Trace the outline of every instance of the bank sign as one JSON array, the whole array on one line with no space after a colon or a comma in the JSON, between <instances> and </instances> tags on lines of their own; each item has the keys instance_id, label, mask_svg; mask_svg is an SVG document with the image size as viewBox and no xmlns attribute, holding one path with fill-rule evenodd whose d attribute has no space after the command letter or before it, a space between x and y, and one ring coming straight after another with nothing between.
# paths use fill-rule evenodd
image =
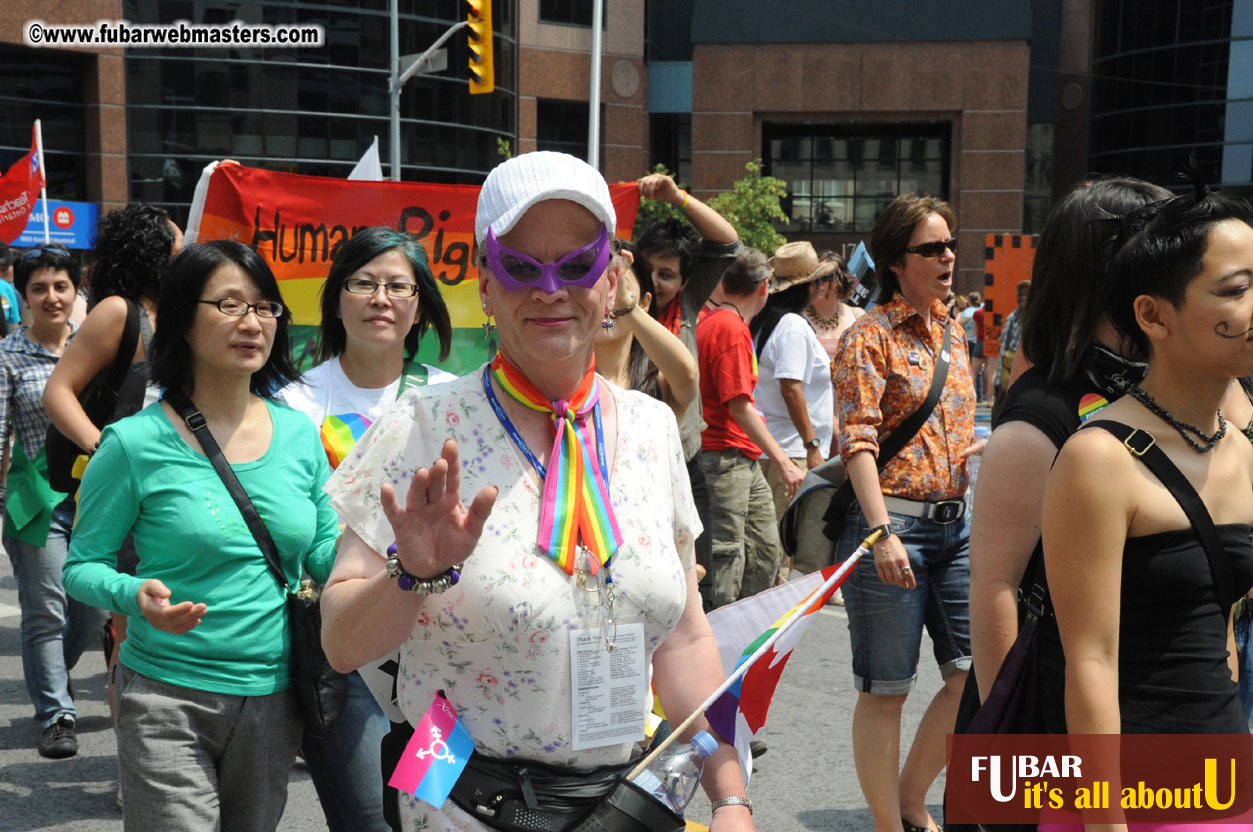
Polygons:
<instances>
[{"instance_id":1,"label":"bank sign","mask_svg":"<svg viewBox=\"0 0 1253 832\"><path fill-rule=\"evenodd\" d=\"M98 207L95 203L48 200L51 212L48 223L48 242L64 244L69 249L83 250L90 249L94 241L98 217ZM24 231L11 245L18 248L29 248L44 244L45 200L37 200Z\"/></svg>"}]
</instances>

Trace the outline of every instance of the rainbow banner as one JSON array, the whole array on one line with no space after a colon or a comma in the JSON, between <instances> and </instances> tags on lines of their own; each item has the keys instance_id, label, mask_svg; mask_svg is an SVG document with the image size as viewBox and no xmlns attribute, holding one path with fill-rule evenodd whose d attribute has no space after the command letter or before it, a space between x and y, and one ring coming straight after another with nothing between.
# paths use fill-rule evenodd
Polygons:
<instances>
[{"instance_id":1,"label":"rainbow banner","mask_svg":"<svg viewBox=\"0 0 1253 832\"><path fill-rule=\"evenodd\" d=\"M363 227L381 225L411 232L423 243L452 319L454 344L448 360L439 364L452 373L463 374L490 360L495 351L481 327L485 322L478 295L478 274L473 264L474 218L480 186L353 180L298 175L235 165L217 165L198 188L188 232L198 240L236 239L252 247L270 266L294 315L293 351L301 367L310 366L315 348L321 288L337 247ZM609 185L619 225L617 235L630 239L639 205L639 194L635 182ZM417 357L427 363L436 364L437 340L428 334Z\"/></svg>"}]
</instances>

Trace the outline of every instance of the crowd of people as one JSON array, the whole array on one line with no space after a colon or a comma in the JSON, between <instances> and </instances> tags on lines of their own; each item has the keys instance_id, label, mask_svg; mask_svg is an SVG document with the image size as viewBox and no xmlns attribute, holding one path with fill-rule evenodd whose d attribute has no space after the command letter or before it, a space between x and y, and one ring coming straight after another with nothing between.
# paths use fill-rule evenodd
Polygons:
<instances>
[{"instance_id":1,"label":"crowd of people","mask_svg":"<svg viewBox=\"0 0 1253 832\"><path fill-rule=\"evenodd\" d=\"M78 258L52 244L16 256L12 299L0 288L9 334L0 341L0 448L8 457L3 536L20 592L22 663L46 758L71 757L77 749L70 670L104 628L120 769L118 800L127 828L273 830L284 810L290 761L304 756L331 830L509 829L507 814L526 810L539 828L570 829L606 800L646 746L644 718L655 696L677 726L724 680L707 612L797 577L779 542L778 522L809 470L840 458L856 499L836 523L841 559L875 531L879 538L842 585L851 640L854 764L877 831L940 831L924 800L945 765L945 735L968 728L1023 622L1023 598L1046 586L1040 656L1051 733L1237 733L1249 731L1249 650L1229 650L1229 633L1247 633L1253 572L1253 208L1199 185L1180 196L1126 177L1083 183L1052 210L1033 267L997 337L980 295L954 294L958 217L940 198L904 193L878 216L869 240L878 286L868 310L847 303L857 282L843 258L801 240L767 254L743 245L731 223L662 173L640 179L639 193L681 214L623 242L607 184L595 169L564 153L533 152L503 162L486 177L474 217L479 300L500 347L483 367L459 378L416 358L422 340L436 338L439 364L452 347L451 318L420 242L391 228L362 228L336 250L322 293L317 365L300 374L286 337L291 318L270 268L251 248L229 240L188 243L162 210L132 205L101 220L82 310ZM442 697L456 710L476 749L443 806L383 788L391 765L429 706ZM322 642L331 665L348 677L341 717L328 733L304 725L294 689L288 596L305 576L321 586ZM756 828L734 747L722 742L703 770L716 832ZM901 709L916 679L924 629L943 680L902 760ZM571 669L592 674L602 651L635 692L604 715L583 709ZM89 457L76 492L62 490L44 440L58 434ZM1138 459L1155 447L1195 491L1189 503ZM394 661L395 691L380 703L360 671ZM975 437L978 406L995 406L990 440ZM970 510L971 460L982 466Z\"/></svg>"}]
</instances>

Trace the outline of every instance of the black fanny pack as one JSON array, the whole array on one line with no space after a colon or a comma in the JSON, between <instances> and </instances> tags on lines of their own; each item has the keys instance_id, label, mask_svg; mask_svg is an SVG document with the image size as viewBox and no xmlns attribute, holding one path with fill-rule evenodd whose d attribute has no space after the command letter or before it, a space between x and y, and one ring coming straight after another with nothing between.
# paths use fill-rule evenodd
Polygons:
<instances>
[{"instance_id":1,"label":"black fanny pack","mask_svg":"<svg viewBox=\"0 0 1253 832\"><path fill-rule=\"evenodd\" d=\"M637 761L582 771L575 771L530 761L497 759L475 752L451 792L452 801L470 815L491 828L508 832L562 832L572 829L612 792L615 786Z\"/></svg>"}]
</instances>

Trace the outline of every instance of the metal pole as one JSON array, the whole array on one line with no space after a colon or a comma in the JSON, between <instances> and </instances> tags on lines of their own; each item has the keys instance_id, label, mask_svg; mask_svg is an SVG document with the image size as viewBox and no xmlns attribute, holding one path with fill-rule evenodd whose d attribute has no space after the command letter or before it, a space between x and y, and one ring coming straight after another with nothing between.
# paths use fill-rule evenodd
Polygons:
<instances>
[{"instance_id":1,"label":"metal pole","mask_svg":"<svg viewBox=\"0 0 1253 832\"><path fill-rule=\"evenodd\" d=\"M400 181L400 130L399 113L401 85L398 78L400 72L399 63L399 31L398 0L389 0L390 36L389 69L390 116L389 153L389 176L391 181Z\"/></svg>"},{"instance_id":2,"label":"metal pole","mask_svg":"<svg viewBox=\"0 0 1253 832\"><path fill-rule=\"evenodd\" d=\"M599 169L599 140L600 128L599 119L601 75L602 29L604 3L600 0L593 0L592 38L589 99L588 162L593 167Z\"/></svg>"},{"instance_id":3,"label":"metal pole","mask_svg":"<svg viewBox=\"0 0 1253 832\"><path fill-rule=\"evenodd\" d=\"M44 245L50 244L50 211L47 194L46 185L47 168L42 139L41 120L36 118L34 125L36 151L44 185L41 188L41 197L43 204L44 226Z\"/></svg>"}]
</instances>

